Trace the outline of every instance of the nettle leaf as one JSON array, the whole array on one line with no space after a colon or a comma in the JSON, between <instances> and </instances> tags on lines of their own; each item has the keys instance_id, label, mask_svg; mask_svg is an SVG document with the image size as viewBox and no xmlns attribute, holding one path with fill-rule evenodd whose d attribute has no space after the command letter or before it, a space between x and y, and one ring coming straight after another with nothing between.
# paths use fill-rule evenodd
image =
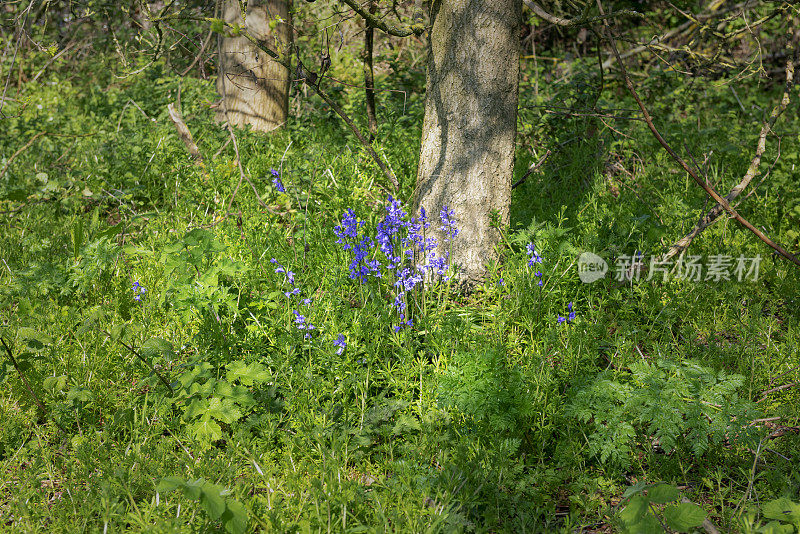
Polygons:
<instances>
[{"instance_id":1,"label":"nettle leaf","mask_svg":"<svg viewBox=\"0 0 800 534\"><path fill-rule=\"evenodd\" d=\"M633 495L643 493L641 492L649 486L645 481L638 481L635 485L628 487L622 495L622 499L625 499Z\"/></svg>"},{"instance_id":2,"label":"nettle leaf","mask_svg":"<svg viewBox=\"0 0 800 534\"><path fill-rule=\"evenodd\" d=\"M663 516L665 523L673 530L680 532L690 532L697 527L701 526L706 517L706 512L700 507L693 503L683 503L670 506L664 509Z\"/></svg>"},{"instance_id":3,"label":"nettle leaf","mask_svg":"<svg viewBox=\"0 0 800 534\"><path fill-rule=\"evenodd\" d=\"M677 487L669 484L661 483L649 489L647 495L651 502L658 504L664 504L678 500L679 494Z\"/></svg>"},{"instance_id":4,"label":"nettle leaf","mask_svg":"<svg viewBox=\"0 0 800 534\"><path fill-rule=\"evenodd\" d=\"M233 382L237 380L243 385L248 386L252 386L255 382L261 383L266 382L272 379L272 375L266 367L260 363L254 362L246 365L243 361L238 360L231 363L226 366L227 371L226 378L229 382Z\"/></svg>"},{"instance_id":5,"label":"nettle leaf","mask_svg":"<svg viewBox=\"0 0 800 534\"><path fill-rule=\"evenodd\" d=\"M44 333L40 332L33 328L27 327L21 327L16 331L17 339L27 347L30 351L38 352L42 350L52 343L52 338Z\"/></svg>"},{"instance_id":6,"label":"nettle leaf","mask_svg":"<svg viewBox=\"0 0 800 534\"><path fill-rule=\"evenodd\" d=\"M763 515L769 519L774 519L789 523L800 528L800 505L784 497L766 503L763 509Z\"/></svg>"},{"instance_id":7,"label":"nettle leaf","mask_svg":"<svg viewBox=\"0 0 800 534\"><path fill-rule=\"evenodd\" d=\"M53 393L62 391L66 388L67 377L64 375L60 376L53 376L45 378L43 382L43 387Z\"/></svg>"},{"instance_id":8,"label":"nettle leaf","mask_svg":"<svg viewBox=\"0 0 800 534\"><path fill-rule=\"evenodd\" d=\"M783 524L777 521L772 521L761 527L756 531L760 534L794 534L795 529L792 525L788 524Z\"/></svg>"}]
</instances>

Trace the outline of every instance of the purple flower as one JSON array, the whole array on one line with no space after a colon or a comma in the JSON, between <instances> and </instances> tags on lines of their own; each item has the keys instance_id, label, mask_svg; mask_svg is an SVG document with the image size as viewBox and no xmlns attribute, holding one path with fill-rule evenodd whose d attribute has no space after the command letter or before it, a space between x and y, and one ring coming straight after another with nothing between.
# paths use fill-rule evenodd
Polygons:
<instances>
[{"instance_id":1,"label":"purple flower","mask_svg":"<svg viewBox=\"0 0 800 534\"><path fill-rule=\"evenodd\" d=\"M336 340L333 341L333 345L339 347L337 351L337 355L341 355L345 349L347 345L346 340L345 342L345 337L343 334L339 334Z\"/></svg>"},{"instance_id":2,"label":"purple flower","mask_svg":"<svg viewBox=\"0 0 800 534\"><path fill-rule=\"evenodd\" d=\"M573 304L574 303L570 302L567 308L569 312L568 317L563 317L559 315L557 319L558 324L561 324L565 322L570 323L575 319L576 315L573 309Z\"/></svg>"},{"instance_id":3,"label":"purple flower","mask_svg":"<svg viewBox=\"0 0 800 534\"><path fill-rule=\"evenodd\" d=\"M271 171L272 177L273 175L272 183L275 188L278 192L285 193L285 189L280 178L280 173L273 168Z\"/></svg>"},{"instance_id":4,"label":"purple flower","mask_svg":"<svg viewBox=\"0 0 800 534\"><path fill-rule=\"evenodd\" d=\"M146 293L146 288L141 286L138 280L132 284L132 289L134 293L134 297L133 297L135 301L141 301L141 297Z\"/></svg>"},{"instance_id":5,"label":"purple flower","mask_svg":"<svg viewBox=\"0 0 800 534\"><path fill-rule=\"evenodd\" d=\"M286 269L284 266L277 262L276 258L273 258L269 261L277 266L274 273L283 274L290 283L294 286L295 284L295 273Z\"/></svg>"},{"instance_id":6,"label":"purple flower","mask_svg":"<svg viewBox=\"0 0 800 534\"><path fill-rule=\"evenodd\" d=\"M456 226L455 216L455 212L444 205L440 212L440 219L442 224L441 229L445 234L445 242L450 241L458 235L458 230Z\"/></svg>"},{"instance_id":7,"label":"purple flower","mask_svg":"<svg viewBox=\"0 0 800 534\"><path fill-rule=\"evenodd\" d=\"M536 252L535 247L532 242L527 244L526 248L526 252L530 257L528 262L528 266L532 266L535 264L542 264L542 257ZM537 273L537 276L540 276L540 273Z\"/></svg>"},{"instance_id":8,"label":"purple flower","mask_svg":"<svg viewBox=\"0 0 800 534\"><path fill-rule=\"evenodd\" d=\"M377 260L371 261L366 260L370 249L375 245L369 236L360 237L359 233L359 229L365 225L364 221L358 221L357 217L352 209L349 208L343 215L341 223L334 228L334 232L339 239L335 242L342 245L345 251L350 250L353 254L353 259L350 265L350 279L359 279L365 284L368 275L380 276L379 269L380 265Z\"/></svg>"}]
</instances>

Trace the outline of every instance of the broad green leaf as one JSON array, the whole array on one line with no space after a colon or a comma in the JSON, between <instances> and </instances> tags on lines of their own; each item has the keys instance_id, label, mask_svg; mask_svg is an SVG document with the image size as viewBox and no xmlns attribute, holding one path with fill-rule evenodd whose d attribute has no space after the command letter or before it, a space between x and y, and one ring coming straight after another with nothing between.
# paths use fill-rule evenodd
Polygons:
<instances>
[{"instance_id":1,"label":"broad green leaf","mask_svg":"<svg viewBox=\"0 0 800 534\"><path fill-rule=\"evenodd\" d=\"M202 477L198 479L190 480L185 482L180 486L182 489L185 496L190 499L195 500L199 500L203 487L206 483Z\"/></svg>"},{"instance_id":2,"label":"broad green leaf","mask_svg":"<svg viewBox=\"0 0 800 534\"><path fill-rule=\"evenodd\" d=\"M229 382L220 380L217 383L214 395L220 397L229 399L242 407L247 408L255 404L255 400L249 390L245 386L231 385Z\"/></svg>"},{"instance_id":3,"label":"broad green leaf","mask_svg":"<svg viewBox=\"0 0 800 534\"><path fill-rule=\"evenodd\" d=\"M649 500L642 495L636 495L630 499L629 503L619 514L620 519L627 525L632 525L640 521L649 510Z\"/></svg>"},{"instance_id":4,"label":"broad green leaf","mask_svg":"<svg viewBox=\"0 0 800 534\"><path fill-rule=\"evenodd\" d=\"M237 360L226 366L227 372L226 377L229 382L233 382L237 380L243 385L250 386L257 382L265 382L270 380L272 376L268 369L260 363L254 362L247 365L241 360Z\"/></svg>"},{"instance_id":5,"label":"broad green leaf","mask_svg":"<svg viewBox=\"0 0 800 534\"><path fill-rule=\"evenodd\" d=\"M762 512L765 517L769 519L774 519L793 524L800 529L800 505L784 497L782 497L765 504Z\"/></svg>"},{"instance_id":6,"label":"broad green leaf","mask_svg":"<svg viewBox=\"0 0 800 534\"><path fill-rule=\"evenodd\" d=\"M648 497L652 503L663 504L676 501L679 497L679 490L674 486L669 484L661 483L653 487L648 490Z\"/></svg>"},{"instance_id":7,"label":"broad green leaf","mask_svg":"<svg viewBox=\"0 0 800 534\"><path fill-rule=\"evenodd\" d=\"M171 343L163 339L157 337L153 337L145 341L139 351L142 356L147 359L152 359L160 356L169 357L174 356L174 348Z\"/></svg>"},{"instance_id":8,"label":"broad green leaf","mask_svg":"<svg viewBox=\"0 0 800 534\"><path fill-rule=\"evenodd\" d=\"M221 518L221 519L226 531L232 534L242 534L247 531L248 516L246 508L242 504L237 501L232 499L227 499L227 507Z\"/></svg>"},{"instance_id":9,"label":"broad green leaf","mask_svg":"<svg viewBox=\"0 0 800 534\"><path fill-rule=\"evenodd\" d=\"M234 402L228 399L223 399L212 397L209 401L209 405L205 415L227 424L230 424L238 420L242 417L242 414Z\"/></svg>"},{"instance_id":10,"label":"broad green leaf","mask_svg":"<svg viewBox=\"0 0 800 534\"><path fill-rule=\"evenodd\" d=\"M186 484L182 477L173 476L163 477L157 486L157 491L164 493L170 492L182 487Z\"/></svg>"},{"instance_id":11,"label":"broad green leaf","mask_svg":"<svg viewBox=\"0 0 800 534\"><path fill-rule=\"evenodd\" d=\"M206 483L202 488L200 495L200 503L209 515L215 520L219 519L222 515L226 507L224 498L220 495L221 491L220 487L210 483Z\"/></svg>"},{"instance_id":12,"label":"broad green leaf","mask_svg":"<svg viewBox=\"0 0 800 534\"><path fill-rule=\"evenodd\" d=\"M44 379L43 383L43 387L48 390L52 392L58 392L63 390L66 386L67 377L64 375L60 376L51 376Z\"/></svg>"},{"instance_id":13,"label":"broad green leaf","mask_svg":"<svg viewBox=\"0 0 800 534\"><path fill-rule=\"evenodd\" d=\"M644 481L640 481L634 485L627 488L623 494L621 499L625 499L635 494L639 494L645 489L647 488L648 484Z\"/></svg>"},{"instance_id":14,"label":"broad green leaf","mask_svg":"<svg viewBox=\"0 0 800 534\"><path fill-rule=\"evenodd\" d=\"M783 524L777 521L772 521L759 528L756 532L763 534L794 534L795 530L793 526L789 524Z\"/></svg>"},{"instance_id":15,"label":"broad green leaf","mask_svg":"<svg viewBox=\"0 0 800 534\"><path fill-rule=\"evenodd\" d=\"M40 332L33 328L27 327L20 327L17 331L17 337L19 341L23 342L28 349L38 352L45 348L48 345L52 343L52 338L44 333Z\"/></svg>"},{"instance_id":16,"label":"broad green leaf","mask_svg":"<svg viewBox=\"0 0 800 534\"><path fill-rule=\"evenodd\" d=\"M188 426L189 429L197 440L202 443L209 445L213 442L222 438L222 431L220 426L212 420L202 420Z\"/></svg>"},{"instance_id":17,"label":"broad green leaf","mask_svg":"<svg viewBox=\"0 0 800 534\"><path fill-rule=\"evenodd\" d=\"M705 511L700 507L693 503L681 503L679 504L670 506L664 509L663 516L665 523L672 529L679 532L690 532L701 525L706 517Z\"/></svg>"}]
</instances>

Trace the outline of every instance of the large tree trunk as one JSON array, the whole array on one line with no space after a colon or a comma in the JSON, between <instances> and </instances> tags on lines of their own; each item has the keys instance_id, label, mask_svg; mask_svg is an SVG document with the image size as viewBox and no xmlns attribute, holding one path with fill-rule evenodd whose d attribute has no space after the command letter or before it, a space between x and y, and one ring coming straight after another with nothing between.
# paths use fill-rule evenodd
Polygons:
<instances>
[{"instance_id":1,"label":"large tree trunk","mask_svg":"<svg viewBox=\"0 0 800 534\"><path fill-rule=\"evenodd\" d=\"M431 217L438 216L443 205L454 210L460 233L451 245L450 260L459 270L459 279L470 286L484 277L487 263L496 257L496 247L500 238L499 231L490 227L490 214L496 213L502 225L508 223L515 145L518 92L521 9L520 0L434 0L431 7L432 27L429 42L426 102L417 181L416 208L424 207ZM436 235L442 243L443 235Z\"/></svg>"},{"instance_id":2,"label":"large tree trunk","mask_svg":"<svg viewBox=\"0 0 800 534\"><path fill-rule=\"evenodd\" d=\"M267 132L283 126L287 120L290 79L288 70L252 44L244 37L219 37L219 71L216 88L224 101L219 109L219 119L228 121L233 126L251 125L253 130ZM287 53L292 38L288 0L250 0L247 4L247 12L245 28L252 36L262 41L273 50ZM222 19L233 24L243 24L238 0L222 0ZM269 22L278 17L285 21L270 29Z\"/></svg>"}]
</instances>

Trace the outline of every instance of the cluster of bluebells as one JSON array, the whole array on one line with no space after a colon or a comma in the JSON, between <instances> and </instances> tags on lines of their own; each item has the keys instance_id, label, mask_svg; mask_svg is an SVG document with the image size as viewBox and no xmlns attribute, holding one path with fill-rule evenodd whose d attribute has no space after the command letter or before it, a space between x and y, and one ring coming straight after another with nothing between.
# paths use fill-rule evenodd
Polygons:
<instances>
[{"instance_id":1,"label":"cluster of bluebells","mask_svg":"<svg viewBox=\"0 0 800 534\"><path fill-rule=\"evenodd\" d=\"M280 176L280 172L272 167L271 172L272 177L273 175L272 183L275 188L278 192L285 193L285 189L282 183Z\"/></svg>"},{"instance_id":2,"label":"cluster of bluebells","mask_svg":"<svg viewBox=\"0 0 800 534\"><path fill-rule=\"evenodd\" d=\"M132 284L132 289L134 293L134 297L133 297L135 301L141 301L142 296L146 293L146 288L141 286L138 280Z\"/></svg>"},{"instance_id":3,"label":"cluster of bluebells","mask_svg":"<svg viewBox=\"0 0 800 534\"><path fill-rule=\"evenodd\" d=\"M336 340L333 341L333 345L339 348L336 351L337 355L341 355L344 351L347 345L346 340L345 342L345 337L343 334L339 334Z\"/></svg>"},{"instance_id":4,"label":"cluster of bluebells","mask_svg":"<svg viewBox=\"0 0 800 534\"><path fill-rule=\"evenodd\" d=\"M529 256L528 266L531 267L542 263L543 259L536 251L533 243L528 243L526 248L526 252ZM538 278L537 285L541 287L543 285L542 276L542 272L538 267L537 270L534 274Z\"/></svg>"},{"instance_id":5,"label":"cluster of bluebells","mask_svg":"<svg viewBox=\"0 0 800 534\"><path fill-rule=\"evenodd\" d=\"M295 284L295 273L291 271L278 262L274 257L269 261L276 266L275 271L276 274L283 274L285 279L292 287L283 294L290 300L301 293L301 288ZM305 316L301 314L296 308L293 312L295 316L295 325L298 330L306 330L305 337L307 339L311 338L311 332L317 328L307 321ZM311 304L311 299L305 298L300 300L301 303L307 306Z\"/></svg>"},{"instance_id":6,"label":"cluster of bluebells","mask_svg":"<svg viewBox=\"0 0 800 534\"><path fill-rule=\"evenodd\" d=\"M570 323L575 319L576 315L573 309L573 304L571 301L568 305L568 312L569 312L567 317L563 317L559 315L557 319L558 324L561 324L565 322Z\"/></svg>"},{"instance_id":7,"label":"cluster of bluebells","mask_svg":"<svg viewBox=\"0 0 800 534\"><path fill-rule=\"evenodd\" d=\"M343 249L352 253L352 260L350 264L350 277L365 283L369 275L382 279L381 262L377 259L370 259L370 251L377 245L385 260L386 272L393 275L395 291L394 306L401 322L394 330L398 331L404 326L413 326L412 320L407 317L407 293L423 282L426 277L435 273L446 281L449 257L449 245L458 234L454 212L445 206L440 211L440 230L444 236L443 243L444 253L436 254L437 245L436 239L425 235L431 224L424 208L420 208L420 217L408 219L408 213L404 210L401 202L389 196L385 208L386 214L377 227L374 241L365 231L362 236L361 231L365 223L358 220L352 209L347 209L343 215L341 223L333 229Z\"/></svg>"}]
</instances>

